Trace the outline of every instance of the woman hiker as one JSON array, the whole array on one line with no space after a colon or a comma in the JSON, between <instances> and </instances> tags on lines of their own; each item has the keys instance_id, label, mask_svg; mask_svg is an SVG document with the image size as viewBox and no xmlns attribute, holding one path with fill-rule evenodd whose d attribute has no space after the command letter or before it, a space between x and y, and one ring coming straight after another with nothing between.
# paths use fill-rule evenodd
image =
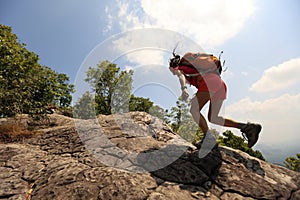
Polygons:
<instances>
[{"instance_id":1,"label":"woman hiker","mask_svg":"<svg viewBox=\"0 0 300 200\"><path fill-rule=\"evenodd\" d=\"M187 100L189 96L186 85L187 83L196 87L198 90L194 97L191 100L191 105L190 112L194 120L205 134L204 138L201 142L201 147L199 151L199 156L202 157L206 156L216 144L215 138L210 134L207 122L203 115L200 112L206 103L210 101L209 107L208 118L209 122L226 127L231 127L239 129L248 141L248 147L251 148L257 141L262 127L260 124L252 123L245 123L239 122L220 116L219 113L223 103L226 98L226 94L227 90L225 82L221 79L220 75L222 71L221 61L214 56L209 54L198 54L187 53L180 60L175 61L175 58L171 59L169 69L174 75L178 76L182 92L181 96L183 100ZM205 59L209 62L213 62L214 66L213 68L208 69L204 72L195 67L198 58L203 62ZM201 55L207 56L202 58Z\"/></svg>"}]
</instances>

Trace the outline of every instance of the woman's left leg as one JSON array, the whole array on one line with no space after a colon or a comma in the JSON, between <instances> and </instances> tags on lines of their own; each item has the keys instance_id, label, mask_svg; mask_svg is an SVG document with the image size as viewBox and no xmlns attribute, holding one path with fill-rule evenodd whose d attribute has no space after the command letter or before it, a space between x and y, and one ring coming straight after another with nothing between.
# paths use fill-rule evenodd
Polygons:
<instances>
[{"instance_id":1,"label":"woman's left leg","mask_svg":"<svg viewBox=\"0 0 300 200\"><path fill-rule=\"evenodd\" d=\"M191 109L190 111L195 121L203 131L204 135L203 139L198 143L194 145L199 149L199 158L203 158L211 152L211 151L217 144L215 137L211 134L210 135L209 130L207 122L203 115L200 112L206 103L210 100L211 96L209 92L207 91L200 91L202 92L197 91L196 95L192 100L191 105Z\"/></svg>"},{"instance_id":2,"label":"woman's left leg","mask_svg":"<svg viewBox=\"0 0 300 200\"><path fill-rule=\"evenodd\" d=\"M203 91L205 92L197 92L195 96L193 97L191 101L191 105L190 112L194 120L204 133L206 133L208 130L209 129L205 118L200 112L204 106L209 100L210 99L210 95L209 92Z\"/></svg>"}]
</instances>

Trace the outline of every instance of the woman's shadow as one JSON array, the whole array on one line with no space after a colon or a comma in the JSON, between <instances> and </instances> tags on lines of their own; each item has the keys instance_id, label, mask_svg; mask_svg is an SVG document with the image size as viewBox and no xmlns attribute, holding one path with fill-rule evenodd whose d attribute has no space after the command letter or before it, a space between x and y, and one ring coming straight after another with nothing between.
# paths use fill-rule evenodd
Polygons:
<instances>
[{"instance_id":1,"label":"woman's shadow","mask_svg":"<svg viewBox=\"0 0 300 200\"><path fill-rule=\"evenodd\" d=\"M170 182L174 183L179 184L182 189L188 189L191 187L185 187L186 185L193 186L200 186L207 191L208 191L218 176L219 170L222 163L222 159L220 151L217 144L205 157L199 158L199 150L192 149L188 149L177 159L173 162L159 169L153 171L148 169L153 177L158 181L158 185L162 182ZM182 148L182 146L174 145L168 145L165 152L171 153L179 149L177 148ZM145 161L145 155L141 155L141 160ZM153 149L149 149L148 152L155 150ZM158 163L161 162L157 159L156 160ZM158 159L164 159L163 157ZM155 165L153 162L153 166Z\"/></svg>"}]
</instances>

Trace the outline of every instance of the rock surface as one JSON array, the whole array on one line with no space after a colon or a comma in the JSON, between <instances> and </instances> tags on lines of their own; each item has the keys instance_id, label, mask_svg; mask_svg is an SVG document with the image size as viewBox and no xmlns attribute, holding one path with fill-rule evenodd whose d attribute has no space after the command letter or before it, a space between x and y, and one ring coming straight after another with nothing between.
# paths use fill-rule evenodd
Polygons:
<instances>
[{"instance_id":1,"label":"rock surface","mask_svg":"<svg viewBox=\"0 0 300 200\"><path fill-rule=\"evenodd\" d=\"M258 199L289 199L296 200L300 199L300 174L279 166L262 161L252 157L245 153L225 147L214 148L206 157L199 159L197 150L192 146L173 133L171 129L156 118L142 112L135 112L123 115L98 116L97 120L76 120L58 115L51 115L52 127L39 126L36 136L17 143L10 143L0 144L0 199L55 199L59 200L86 199L146 199L150 200L169 199ZM1 120L0 126L9 122Z\"/></svg>"}]
</instances>

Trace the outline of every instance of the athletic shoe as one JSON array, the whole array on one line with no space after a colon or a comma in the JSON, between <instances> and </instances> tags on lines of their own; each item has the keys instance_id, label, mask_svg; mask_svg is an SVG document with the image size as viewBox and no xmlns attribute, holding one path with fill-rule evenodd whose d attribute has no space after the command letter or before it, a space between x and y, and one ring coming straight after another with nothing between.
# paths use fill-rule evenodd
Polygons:
<instances>
[{"instance_id":1,"label":"athletic shoe","mask_svg":"<svg viewBox=\"0 0 300 200\"><path fill-rule=\"evenodd\" d=\"M258 140L260 131L261 131L262 127L260 124L251 123L247 123L241 130L242 133L244 137L248 142L248 147L250 148L254 146Z\"/></svg>"},{"instance_id":2,"label":"athletic shoe","mask_svg":"<svg viewBox=\"0 0 300 200\"><path fill-rule=\"evenodd\" d=\"M205 134L205 136L201 142L195 145L199 151L199 158L203 158L208 155L211 151L217 144L217 142L215 138L212 134L208 132L208 133Z\"/></svg>"}]
</instances>

